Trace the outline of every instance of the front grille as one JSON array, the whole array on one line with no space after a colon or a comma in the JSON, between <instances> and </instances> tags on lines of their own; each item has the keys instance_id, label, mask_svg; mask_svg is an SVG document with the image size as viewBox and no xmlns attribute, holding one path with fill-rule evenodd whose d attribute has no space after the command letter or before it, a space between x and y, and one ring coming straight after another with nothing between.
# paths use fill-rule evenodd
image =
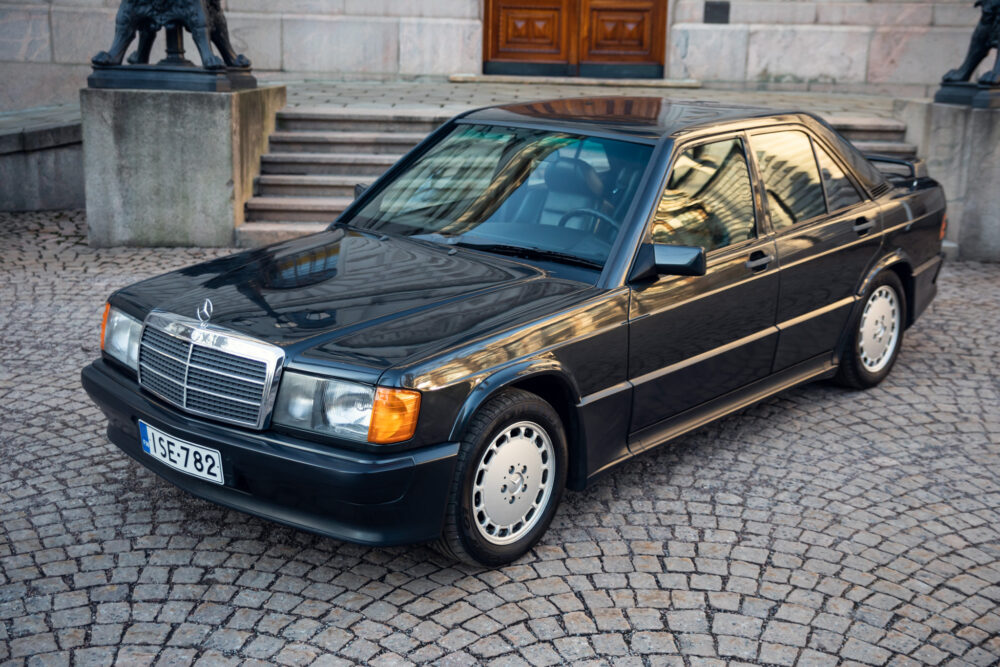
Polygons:
<instances>
[{"instance_id":1,"label":"front grille","mask_svg":"<svg viewBox=\"0 0 1000 667\"><path fill-rule=\"evenodd\" d=\"M188 412L231 423L260 428L266 416L282 353L271 346L213 329L209 331L183 318L162 314L153 314L147 321L141 337L139 356L139 385ZM228 351L232 346L247 352L247 356Z\"/></svg>"}]
</instances>

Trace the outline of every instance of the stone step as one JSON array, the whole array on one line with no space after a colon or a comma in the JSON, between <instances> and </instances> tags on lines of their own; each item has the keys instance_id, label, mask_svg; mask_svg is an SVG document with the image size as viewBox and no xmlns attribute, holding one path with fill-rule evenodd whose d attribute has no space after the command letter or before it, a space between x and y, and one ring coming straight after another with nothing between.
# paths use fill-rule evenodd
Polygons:
<instances>
[{"instance_id":1,"label":"stone step","mask_svg":"<svg viewBox=\"0 0 1000 667\"><path fill-rule=\"evenodd\" d=\"M917 152L917 146L906 142L896 141L858 140L851 141L857 149L863 153L868 154L876 154L907 158L916 156Z\"/></svg>"},{"instance_id":2,"label":"stone step","mask_svg":"<svg viewBox=\"0 0 1000 667\"><path fill-rule=\"evenodd\" d=\"M237 247L248 248L259 247L302 236L323 231L329 223L319 222L300 222L284 221L282 222L248 222L236 228L235 241Z\"/></svg>"},{"instance_id":3,"label":"stone step","mask_svg":"<svg viewBox=\"0 0 1000 667\"><path fill-rule=\"evenodd\" d=\"M361 153L333 153L276 152L263 155L261 161L261 174L309 174L379 176L399 159L397 155Z\"/></svg>"},{"instance_id":4,"label":"stone step","mask_svg":"<svg viewBox=\"0 0 1000 667\"><path fill-rule=\"evenodd\" d=\"M333 131L277 131L270 136L270 151L277 152L336 153L341 152L353 152L373 154L390 154L401 156L425 138L428 134L421 132L381 132Z\"/></svg>"},{"instance_id":5,"label":"stone step","mask_svg":"<svg viewBox=\"0 0 1000 667\"><path fill-rule=\"evenodd\" d=\"M353 198L356 184L370 185L374 179L371 175L273 174L263 174L257 180L255 193L262 196L298 197L344 197Z\"/></svg>"},{"instance_id":6,"label":"stone step","mask_svg":"<svg viewBox=\"0 0 1000 667\"><path fill-rule=\"evenodd\" d=\"M880 141L901 142L905 141L906 124L898 120L867 116L832 115L825 117L827 121L842 134L851 141Z\"/></svg>"},{"instance_id":7,"label":"stone step","mask_svg":"<svg viewBox=\"0 0 1000 667\"><path fill-rule=\"evenodd\" d=\"M248 201L246 207L247 220L252 222L277 221L304 222L331 222L354 200L350 197L269 197L255 196Z\"/></svg>"},{"instance_id":8,"label":"stone step","mask_svg":"<svg viewBox=\"0 0 1000 667\"><path fill-rule=\"evenodd\" d=\"M277 116L277 130L288 131L401 132L418 132L426 134L433 130L460 111L461 109L446 110L414 109L371 109L315 107L311 108L298 107L281 110Z\"/></svg>"}]
</instances>

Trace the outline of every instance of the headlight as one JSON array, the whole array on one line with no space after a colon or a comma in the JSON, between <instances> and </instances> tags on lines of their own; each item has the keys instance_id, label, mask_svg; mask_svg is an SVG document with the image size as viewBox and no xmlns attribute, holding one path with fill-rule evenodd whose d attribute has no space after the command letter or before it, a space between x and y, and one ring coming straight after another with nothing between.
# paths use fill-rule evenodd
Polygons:
<instances>
[{"instance_id":1,"label":"headlight","mask_svg":"<svg viewBox=\"0 0 1000 667\"><path fill-rule=\"evenodd\" d=\"M386 444L408 440L415 431L420 402L420 392L371 386L341 380L323 379L286 370L282 377L272 419L274 423L358 441Z\"/></svg>"},{"instance_id":2,"label":"headlight","mask_svg":"<svg viewBox=\"0 0 1000 667\"><path fill-rule=\"evenodd\" d=\"M142 322L107 304L105 310L101 336L101 349L109 355L131 368L137 370L138 366L138 352L142 326Z\"/></svg>"}]
</instances>

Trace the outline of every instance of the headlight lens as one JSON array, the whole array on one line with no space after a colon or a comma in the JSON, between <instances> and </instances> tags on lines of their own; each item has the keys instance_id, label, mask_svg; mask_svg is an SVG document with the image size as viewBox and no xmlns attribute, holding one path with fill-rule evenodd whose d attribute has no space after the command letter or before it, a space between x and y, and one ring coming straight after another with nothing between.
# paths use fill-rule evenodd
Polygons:
<instances>
[{"instance_id":1,"label":"headlight lens","mask_svg":"<svg viewBox=\"0 0 1000 667\"><path fill-rule=\"evenodd\" d=\"M287 371L282 376L272 421L283 425L320 432L353 440L366 441L369 430L375 389L371 386L338 380L323 379Z\"/></svg>"},{"instance_id":2,"label":"headlight lens","mask_svg":"<svg viewBox=\"0 0 1000 667\"><path fill-rule=\"evenodd\" d=\"M102 328L101 347L104 352L131 368L137 371L139 345L142 327L142 322L107 304L105 309L104 322Z\"/></svg>"},{"instance_id":3,"label":"headlight lens","mask_svg":"<svg viewBox=\"0 0 1000 667\"><path fill-rule=\"evenodd\" d=\"M420 393L414 391L371 386L342 380L318 378L286 370L282 377L278 395L272 418L274 423L358 441L386 444L403 441L412 437L415 431L420 403Z\"/></svg>"}]
</instances>

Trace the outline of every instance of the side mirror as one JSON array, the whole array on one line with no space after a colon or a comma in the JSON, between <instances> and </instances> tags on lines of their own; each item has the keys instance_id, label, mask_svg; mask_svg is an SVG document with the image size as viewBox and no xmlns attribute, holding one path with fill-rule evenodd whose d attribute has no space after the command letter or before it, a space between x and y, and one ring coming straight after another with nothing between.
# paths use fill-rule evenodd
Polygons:
<instances>
[{"instance_id":1,"label":"side mirror","mask_svg":"<svg viewBox=\"0 0 1000 667\"><path fill-rule=\"evenodd\" d=\"M705 275L707 268L705 252L703 248L691 246L678 246L654 243L644 244L640 247L629 281L634 282L654 279L661 275L694 276Z\"/></svg>"},{"instance_id":2,"label":"side mirror","mask_svg":"<svg viewBox=\"0 0 1000 667\"><path fill-rule=\"evenodd\" d=\"M354 200L358 199L368 188L368 185L363 184L359 183L354 185Z\"/></svg>"}]
</instances>

